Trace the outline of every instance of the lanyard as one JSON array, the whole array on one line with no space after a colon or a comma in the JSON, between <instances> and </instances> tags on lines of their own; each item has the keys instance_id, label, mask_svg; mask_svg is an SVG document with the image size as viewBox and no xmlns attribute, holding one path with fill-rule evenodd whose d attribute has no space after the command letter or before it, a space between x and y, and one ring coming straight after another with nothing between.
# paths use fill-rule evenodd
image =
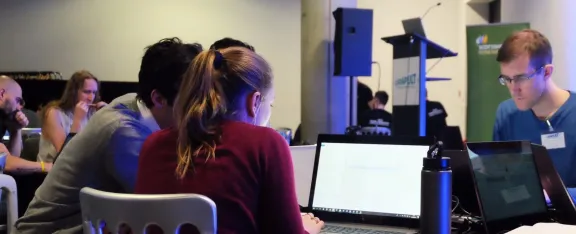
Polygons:
<instances>
[{"instance_id":1,"label":"lanyard","mask_svg":"<svg viewBox=\"0 0 576 234\"><path fill-rule=\"evenodd\" d=\"M554 129L551 124L550 120L555 113L556 113L558 109L556 109L546 117L544 121L545 121L548 127L548 129L551 133L552 131L553 133Z\"/></svg>"},{"instance_id":2,"label":"lanyard","mask_svg":"<svg viewBox=\"0 0 576 234\"><path fill-rule=\"evenodd\" d=\"M551 124L549 120L549 118L548 118L545 120L547 125L548 125L549 131L552 132L554 131L554 129Z\"/></svg>"}]
</instances>

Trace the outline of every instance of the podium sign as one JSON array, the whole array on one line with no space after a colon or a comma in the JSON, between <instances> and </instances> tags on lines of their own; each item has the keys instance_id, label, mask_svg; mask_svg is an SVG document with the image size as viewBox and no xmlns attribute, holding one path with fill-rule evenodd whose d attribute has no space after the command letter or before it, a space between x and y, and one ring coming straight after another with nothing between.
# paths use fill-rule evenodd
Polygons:
<instances>
[{"instance_id":1,"label":"podium sign","mask_svg":"<svg viewBox=\"0 0 576 234\"><path fill-rule=\"evenodd\" d=\"M418 106L420 102L419 100L420 96L420 74L419 57L411 57L407 58L393 59L393 95L392 102L393 106Z\"/></svg>"}]
</instances>

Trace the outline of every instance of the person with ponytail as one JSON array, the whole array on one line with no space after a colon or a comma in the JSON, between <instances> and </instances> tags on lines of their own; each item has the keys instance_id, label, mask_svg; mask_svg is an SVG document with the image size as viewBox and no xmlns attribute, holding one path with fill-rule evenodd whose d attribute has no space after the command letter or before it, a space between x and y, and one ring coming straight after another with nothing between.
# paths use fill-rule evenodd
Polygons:
<instances>
[{"instance_id":1,"label":"person with ponytail","mask_svg":"<svg viewBox=\"0 0 576 234\"><path fill-rule=\"evenodd\" d=\"M184 77L174 104L175 127L163 130L153 134L145 141L140 154L135 192L142 194L192 193L205 195L213 200L218 208L217 217L218 233L269 233L280 234L319 233L324 223L310 214L301 215L296 197L293 166L289 148L285 140L273 129L266 127L270 118L274 97L273 78L270 66L263 58L252 51L243 47L231 47L225 49L204 51L195 58ZM180 233L194 233L187 230Z\"/></svg>"}]
</instances>

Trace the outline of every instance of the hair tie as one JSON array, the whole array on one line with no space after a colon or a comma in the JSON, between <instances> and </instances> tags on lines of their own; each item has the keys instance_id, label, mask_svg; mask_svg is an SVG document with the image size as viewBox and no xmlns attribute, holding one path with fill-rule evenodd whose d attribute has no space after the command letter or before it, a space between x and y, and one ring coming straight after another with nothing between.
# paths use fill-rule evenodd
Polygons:
<instances>
[{"instance_id":1,"label":"hair tie","mask_svg":"<svg viewBox=\"0 0 576 234\"><path fill-rule=\"evenodd\" d=\"M217 50L215 50L215 57L213 63L214 69L218 70L224 67L225 65L225 60L222 54Z\"/></svg>"}]
</instances>

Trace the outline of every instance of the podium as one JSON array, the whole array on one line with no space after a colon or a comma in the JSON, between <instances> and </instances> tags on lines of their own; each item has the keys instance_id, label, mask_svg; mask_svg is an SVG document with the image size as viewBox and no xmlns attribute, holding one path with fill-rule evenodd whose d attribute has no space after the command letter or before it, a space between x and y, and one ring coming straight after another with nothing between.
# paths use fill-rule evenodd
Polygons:
<instances>
[{"instance_id":1,"label":"podium","mask_svg":"<svg viewBox=\"0 0 576 234\"><path fill-rule=\"evenodd\" d=\"M426 136L426 121L427 117L426 104L426 74L427 68L426 63L427 59L444 58L457 56L457 53L451 51L417 34L406 34L387 37L381 39L393 46L393 95L392 99L393 107L392 132L393 136Z\"/></svg>"}]
</instances>

